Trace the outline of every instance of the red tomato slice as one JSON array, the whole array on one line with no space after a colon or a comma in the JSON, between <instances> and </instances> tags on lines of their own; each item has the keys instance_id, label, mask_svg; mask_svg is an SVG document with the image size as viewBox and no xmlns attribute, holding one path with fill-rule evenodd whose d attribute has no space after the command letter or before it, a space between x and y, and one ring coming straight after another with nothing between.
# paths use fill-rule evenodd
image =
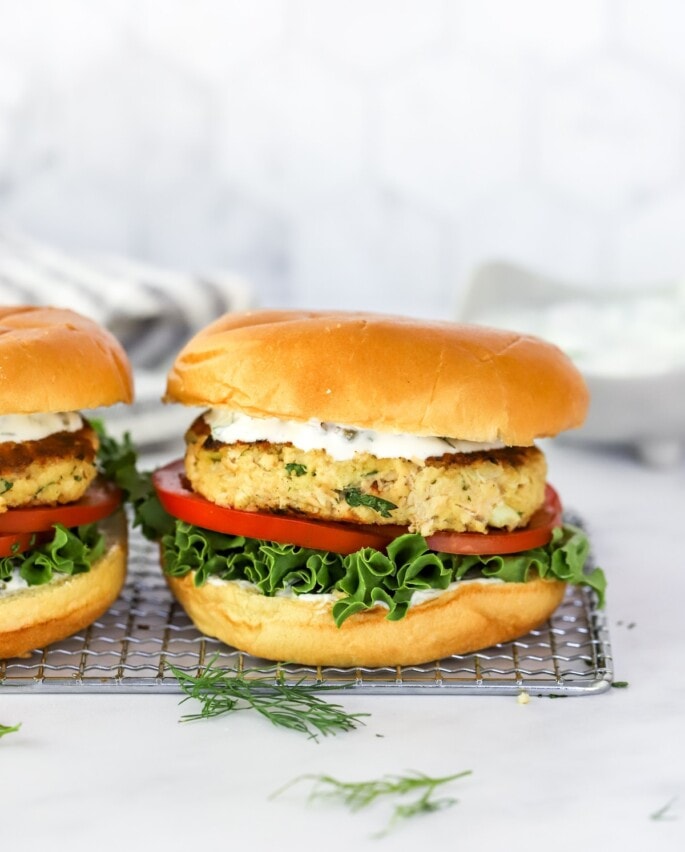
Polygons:
<instances>
[{"instance_id":1,"label":"red tomato slice","mask_svg":"<svg viewBox=\"0 0 685 852\"><path fill-rule=\"evenodd\" d=\"M27 550L50 536L40 535L36 536L34 533L28 532L22 533L8 533L0 535L0 557L12 556L19 553Z\"/></svg>"},{"instance_id":2,"label":"red tomato slice","mask_svg":"<svg viewBox=\"0 0 685 852\"><path fill-rule=\"evenodd\" d=\"M70 528L94 522L110 516L122 502L122 491L109 480L98 477L90 486L84 496L79 500L68 504L53 506L39 506L20 508L13 508L0 515L0 533L27 533L51 530L54 524L59 523Z\"/></svg>"},{"instance_id":3,"label":"red tomato slice","mask_svg":"<svg viewBox=\"0 0 685 852\"><path fill-rule=\"evenodd\" d=\"M384 549L394 538L407 532L406 527L391 525L363 525L315 520L297 516L239 510L218 506L191 490L187 483L182 459L156 470L151 478L162 505L169 514L185 522L214 531L347 554L365 547ZM439 532L427 538L430 547L437 551L461 554L489 554L518 552L546 544L551 538L553 528L561 524L561 504L554 489L547 485L545 505L533 516L530 524L524 529L513 532L467 533Z\"/></svg>"},{"instance_id":4,"label":"red tomato slice","mask_svg":"<svg viewBox=\"0 0 685 852\"><path fill-rule=\"evenodd\" d=\"M182 459L154 471L152 481L162 505L168 513L185 522L218 532L255 538L347 554L365 547L382 549L396 536L406 532L405 527L359 526L351 524L312 520L295 516L237 510L218 506L191 490L187 483Z\"/></svg>"}]
</instances>

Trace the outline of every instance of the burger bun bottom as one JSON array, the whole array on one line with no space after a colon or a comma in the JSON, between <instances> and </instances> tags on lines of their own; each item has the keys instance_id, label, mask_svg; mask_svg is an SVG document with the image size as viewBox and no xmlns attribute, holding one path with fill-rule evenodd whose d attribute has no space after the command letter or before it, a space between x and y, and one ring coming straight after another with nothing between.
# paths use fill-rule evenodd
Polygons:
<instances>
[{"instance_id":1,"label":"burger bun bottom","mask_svg":"<svg viewBox=\"0 0 685 852\"><path fill-rule=\"evenodd\" d=\"M0 659L29 655L32 650L43 647L72 635L89 625L104 613L119 595L125 579L127 558L127 528L124 514L121 510L98 524L105 536L106 552L87 572L71 575L61 575L49 583L31 587L0 596Z\"/></svg>"},{"instance_id":2,"label":"burger bun bottom","mask_svg":"<svg viewBox=\"0 0 685 852\"><path fill-rule=\"evenodd\" d=\"M387 610L379 607L352 615L338 628L331 614L332 603L330 596L300 598L287 596L267 597L254 588L230 581L195 586L193 572L181 577L166 577L170 588L199 630L255 657L311 665L354 667L402 666L420 664L456 654L465 654L522 636L545 621L562 601L566 584L561 581L536 578L523 583L483 582L464 582L430 600L410 608L404 618L393 622L387 619Z\"/></svg>"}]
</instances>

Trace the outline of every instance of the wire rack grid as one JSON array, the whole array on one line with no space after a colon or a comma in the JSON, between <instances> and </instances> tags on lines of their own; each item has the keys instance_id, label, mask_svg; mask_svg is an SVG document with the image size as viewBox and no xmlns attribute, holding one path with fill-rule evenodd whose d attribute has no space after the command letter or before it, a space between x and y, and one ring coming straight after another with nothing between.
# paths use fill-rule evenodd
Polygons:
<instances>
[{"instance_id":1,"label":"wire rack grid","mask_svg":"<svg viewBox=\"0 0 685 852\"><path fill-rule=\"evenodd\" d=\"M181 689L171 667L196 676L214 659L215 664L266 684L280 680L289 683L325 683L332 692L347 690L377 694L519 694L558 696L597 694L609 688L614 674L606 616L597 607L594 593L571 586L559 608L546 624L518 640L472 654L452 656L423 665L373 668L312 667L260 660L199 634L168 590L159 567L158 550L135 531L131 534L128 578L120 597L105 615L82 632L23 658L0 661L0 689L28 692L59 693L181 693Z\"/></svg>"}]
</instances>

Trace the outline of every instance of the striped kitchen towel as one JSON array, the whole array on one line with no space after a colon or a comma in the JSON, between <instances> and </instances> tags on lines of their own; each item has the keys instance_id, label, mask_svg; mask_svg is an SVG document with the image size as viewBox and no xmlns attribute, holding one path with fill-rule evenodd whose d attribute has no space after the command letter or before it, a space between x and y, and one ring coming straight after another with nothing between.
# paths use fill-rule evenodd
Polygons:
<instances>
[{"instance_id":1,"label":"striped kitchen towel","mask_svg":"<svg viewBox=\"0 0 685 852\"><path fill-rule=\"evenodd\" d=\"M189 412L178 406L163 406L159 399L164 391L166 373L178 350L196 331L224 312L245 310L252 306L251 290L243 279L230 274L205 276L185 274L118 257L67 253L17 233L0 229L0 304L46 304L70 308L88 316L110 329L125 347L133 365L136 383L136 401L132 407L116 406L96 413L107 421L108 429L117 436L128 430L142 449L178 439L190 421Z\"/></svg>"}]
</instances>

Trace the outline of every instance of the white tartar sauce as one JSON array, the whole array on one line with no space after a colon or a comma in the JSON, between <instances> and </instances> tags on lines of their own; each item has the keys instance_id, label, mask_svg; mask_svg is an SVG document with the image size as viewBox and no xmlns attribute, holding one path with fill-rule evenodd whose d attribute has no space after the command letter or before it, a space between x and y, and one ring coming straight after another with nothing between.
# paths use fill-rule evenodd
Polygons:
<instances>
[{"instance_id":1,"label":"white tartar sauce","mask_svg":"<svg viewBox=\"0 0 685 852\"><path fill-rule=\"evenodd\" d=\"M28 588L28 584L20 575L18 570L15 570L9 579L5 580L0 580L0 597L24 590Z\"/></svg>"},{"instance_id":2,"label":"white tartar sauce","mask_svg":"<svg viewBox=\"0 0 685 852\"><path fill-rule=\"evenodd\" d=\"M476 584L501 584L505 581L498 578L478 577L470 579L464 579L453 582L444 590L436 589L417 590L412 594L409 604L410 608L420 605L436 598L461 586ZM284 589L276 592L276 597L285 598L324 605L335 602L341 598L343 594L319 593L309 593L297 594L290 589ZM258 592L258 587L246 580L224 580L216 576L210 576L207 581L211 585L220 586L226 583L235 583L243 589L252 589ZM388 608L384 602L378 602L376 606Z\"/></svg>"},{"instance_id":3,"label":"white tartar sauce","mask_svg":"<svg viewBox=\"0 0 685 852\"><path fill-rule=\"evenodd\" d=\"M74 432L82 428L83 422L81 415L77 412L56 412L52 413L14 414L0 415L0 443L11 442L16 443L39 440L61 431Z\"/></svg>"},{"instance_id":4,"label":"white tartar sauce","mask_svg":"<svg viewBox=\"0 0 685 852\"><path fill-rule=\"evenodd\" d=\"M345 461L353 458L356 453L367 453L379 458L401 458L422 460L445 454L472 452L502 448L503 443L479 443L440 437L428 437L405 434L384 433L337 424L320 422L314 419L304 422L283 420L276 418L254 418L239 412L223 409L210 409L204 416L214 439L222 443L267 441L282 444L289 443L303 451L324 450L336 461Z\"/></svg>"},{"instance_id":5,"label":"white tartar sauce","mask_svg":"<svg viewBox=\"0 0 685 852\"><path fill-rule=\"evenodd\" d=\"M4 597L8 597L14 594L20 593L30 588L29 583L20 576L19 569L15 569L9 579L5 580L0 580L0 599ZM60 573L53 573L52 577L46 585L57 585L67 582L72 575Z\"/></svg>"},{"instance_id":6,"label":"white tartar sauce","mask_svg":"<svg viewBox=\"0 0 685 852\"><path fill-rule=\"evenodd\" d=\"M464 585L482 584L500 584L505 582L499 578L481 577L470 578L451 582L446 589L430 589L418 590L412 593L409 603L409 609L435 599ZM333 602L341 598L341 594L336 595L328 593L311 593L297 594L290 589L285 589L276 593L276 597L284 597L295 600L300 600L306 602ZM387 609L389 608L386 603L381 601L374 605ZM222 581L218 578L209 578L224 582L232 581ZM247 581L237 581L243 583Z\"/></svg>"}]
</instances>

